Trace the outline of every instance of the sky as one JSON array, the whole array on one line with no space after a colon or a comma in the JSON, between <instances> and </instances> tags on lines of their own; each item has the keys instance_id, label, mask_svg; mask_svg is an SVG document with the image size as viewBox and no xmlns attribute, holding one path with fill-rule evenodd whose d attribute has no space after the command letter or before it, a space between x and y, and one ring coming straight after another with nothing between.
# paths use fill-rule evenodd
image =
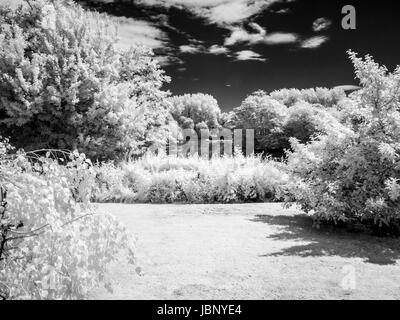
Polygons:
<instances>
[{"instance_id":1,"label":"sky","mask_svg":"<svg viewBox=\"0 0 400 320\"><path fill-rule=\"evenodd\" d=\"M222 110L227 111L239 106L248 94L260 89L268 92L282 88L332 87L357 84L346 51L352 49L361 55L370 54L378 61L391 69L400 63L400 44L398 35L400 31L400 21L395 0L366 1L362 0L158 0L75 0L90 9L105 12L115 17L119 24L120 47L126 48L134 44L144 44L153 49L163 68L172 80L165 88L174 94L195 93L199 92L211 94L217 99ZM343 30L341 23L343 17L342 8L346 5L353 5L356 10L356 30Z\"/></svg>"}]
</instances>

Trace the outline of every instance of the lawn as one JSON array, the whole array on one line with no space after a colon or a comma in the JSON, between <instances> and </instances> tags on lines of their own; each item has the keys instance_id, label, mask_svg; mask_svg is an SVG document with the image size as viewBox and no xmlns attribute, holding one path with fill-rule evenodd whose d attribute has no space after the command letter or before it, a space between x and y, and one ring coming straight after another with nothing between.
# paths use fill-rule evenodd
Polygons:
<instances>
[{"instance_id":1,"label":"lawn","mask_svg":"<svg viewBox=\"0 0 400 320\"><path fill-rule=\"evenodd\" d=\"M191 205L111 204L101 204L97 210L114 214L138 237L138 259L143 272L140 276L124 263L110 265L110 277L114 288L112 293L102 289L93 290L92 298L99 299L400 299L400 240L395 238L382 238L360 233L323 228L318 230L311 227L312 221L295 209L283 209L280 204ZM341 283L346 274L343 269L348 270L349 266L355 271L355 289L342 288Z\"/></svg>"}]
</instances>

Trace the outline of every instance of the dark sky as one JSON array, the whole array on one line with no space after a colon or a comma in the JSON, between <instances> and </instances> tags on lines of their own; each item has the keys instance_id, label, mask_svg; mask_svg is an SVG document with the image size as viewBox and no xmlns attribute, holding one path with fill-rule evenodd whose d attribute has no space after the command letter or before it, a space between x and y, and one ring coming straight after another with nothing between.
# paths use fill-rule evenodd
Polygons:
<instances>
[{"instance_id":1,"label":"dark sky","mask_svg":"<svg viewBox=\"0 0 400 320\"><path fill-rule=\"evenodd\" d=\"M214 8L212 4L203 8L199 1L193 0L196 6L191 6L190 0L181 0L184 5L179 5L180 0L161 1L149 0L126 1L122 3L116 0L110 3L98 5L88 0L90 6L115 16L122 16L146 21L163 32L163 45L155 48L155 53L168 56L168 64L162 66L173 81L166 87L174 94L203 92L213 95L218 101L222 110L229 110L238 106L247 95L259 89L269 91L286 87L305 88L319 86L330 87L355 84L352 67L347 57L346 50L351 49L363 55L370 54L374 56L375 60L392 68L400 63L400 24L399 13L394 1L383 0L379 1L303 0L272 0L273 3L257 10L255 14L244 18L240 17L227 22L227 16L218 16L219 8ZM357 30L345 30L340 26L343 16L341 12L343 5L352 5L356 8ZM328 23L319 30L313 27L313 22L319 18ZM263 0L231 0L249 6ZM220 54L210 53L210 48L213 44L221 50ZM236 29L238 37L232 41L227 40Z\"/></svg>"}]
</instances>

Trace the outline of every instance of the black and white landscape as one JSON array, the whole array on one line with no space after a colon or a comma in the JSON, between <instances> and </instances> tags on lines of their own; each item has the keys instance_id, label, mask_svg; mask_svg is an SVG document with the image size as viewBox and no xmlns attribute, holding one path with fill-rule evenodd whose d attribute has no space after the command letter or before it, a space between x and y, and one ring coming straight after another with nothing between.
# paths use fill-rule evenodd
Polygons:
<instances>
[{"instance_id":1,"label":"black and white landscape","mask_svg":"<svg viewBox=\"0 0 400 320\"><path fill-rule=\"evenodd\" d=\"M394 1L241 0L0 0L0 298L4 300L107 299L154 300L282 300L400 299L400 64L399 21ZM172 309L160 303L159 315L189 316L195 309ZM198 311L207 315L212 310L205 307Z\"/></svg>"}]
</instances>

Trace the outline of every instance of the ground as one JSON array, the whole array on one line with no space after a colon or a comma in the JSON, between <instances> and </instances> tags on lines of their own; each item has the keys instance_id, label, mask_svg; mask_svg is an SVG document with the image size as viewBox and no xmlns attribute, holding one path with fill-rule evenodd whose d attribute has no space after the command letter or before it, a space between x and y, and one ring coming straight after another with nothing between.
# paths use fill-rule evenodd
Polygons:
<instances>
[{"instance_id":1,"label":"ground","mask_svg":"<svg viewBox=\"0 0 400 320\"><path fill-rule=\"evenodd\" d=\"M283 209L280 204L189 205L101 204L98 211L111 213L123 222L138 238L137 246L139 263L142 272L140 276L123 262L110 265L110 277L114 288L112 293L100 288L94 291L90 297L97 299L400 299L400 240L395 238L384 238L340 230L312 228L312 220L295 209Z\"/></svg>"}]
</instances>

